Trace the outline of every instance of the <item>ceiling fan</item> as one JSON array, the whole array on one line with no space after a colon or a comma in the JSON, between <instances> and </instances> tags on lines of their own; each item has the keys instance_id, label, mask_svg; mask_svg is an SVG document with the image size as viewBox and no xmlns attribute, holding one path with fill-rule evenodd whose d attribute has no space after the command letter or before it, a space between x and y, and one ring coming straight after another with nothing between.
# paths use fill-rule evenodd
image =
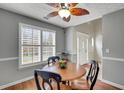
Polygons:
<instances>
[{"instance_id":1,"label":"ceiling fan","mask_svg":"<svg viewBox=\"0 0 124 93\"><path fill-rule=\"evenodd\" d=\"M81 8L76 8L76 5L79 3L47 3L47 5L51 6L57 9L57 10L52 12L48 14L45 18L48 19L52 17L58 16L59 15L64 21L69 22L71 18L71 15L77 16L81 16L89 14L89 11L85 9Z\"/></svg>"}]
</instances>

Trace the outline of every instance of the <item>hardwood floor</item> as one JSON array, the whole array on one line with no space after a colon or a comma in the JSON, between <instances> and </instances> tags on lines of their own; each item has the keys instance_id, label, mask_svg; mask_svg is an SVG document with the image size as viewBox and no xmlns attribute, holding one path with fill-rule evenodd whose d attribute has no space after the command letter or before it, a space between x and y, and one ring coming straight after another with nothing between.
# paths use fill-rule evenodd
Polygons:
<instances>
[{"instance_id":1,"label":"hardwood floor","mask_svg":"<svg viewBox=\"0 0 124 93\"><path fill-rule=\"evenodd\" d=\"M16 85L12 86L9 87L4 89L5 90L35 90L36 88L35 83L33 78L32 80L30 80L20 83Z\"/></svg>"},{"instance_id":2,"label":"hardwood floor","mask_svg":"<svg viewBox=\"0 0 124 93\"><path fill-rule=\"evenodd\" d=\"M5 90L36 90L37 89L35 83L34 79L30 80L29 80L16 85L3 89ZM96 83L96 86L95 84L94 90L120 90L120 89L113 86L100 81L99 79Z\"/></svg>"},{"instance_id":3,"label":"hardwood floor","mask_svg":"<svg viewBox=\"0 0 124 93\"><path fill-rule=\"evenodd\" d=\"M121 90L121 89L111 85L105 83L99 80L95 83L97 84L94 86L94 90Z\"/></svg>"}]
</instances>

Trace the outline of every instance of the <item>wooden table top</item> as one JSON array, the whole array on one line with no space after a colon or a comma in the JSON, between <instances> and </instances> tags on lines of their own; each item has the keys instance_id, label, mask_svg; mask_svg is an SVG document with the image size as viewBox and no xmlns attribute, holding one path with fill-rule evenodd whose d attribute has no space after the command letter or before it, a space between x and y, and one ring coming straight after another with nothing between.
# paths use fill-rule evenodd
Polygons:
<instances>
[{"instance_id":1,"label":"wooden table top","mask_svg":"<svg viewBox=\"0 0 124 93\"><path fill-rule=\"evenodd\" d=\"M81 66L74 63L68 62L67 63L67 67L64 69L62 69L60 68L58 63L55 64L51 66L46 65L45 68L44 66L42 70L47 71L48 71L60 74L62 78L62 81L66 81L70 80L68 81L80 78L85 75L86 71L85 68L84 68Z\"/></svg>"}]
</instances>

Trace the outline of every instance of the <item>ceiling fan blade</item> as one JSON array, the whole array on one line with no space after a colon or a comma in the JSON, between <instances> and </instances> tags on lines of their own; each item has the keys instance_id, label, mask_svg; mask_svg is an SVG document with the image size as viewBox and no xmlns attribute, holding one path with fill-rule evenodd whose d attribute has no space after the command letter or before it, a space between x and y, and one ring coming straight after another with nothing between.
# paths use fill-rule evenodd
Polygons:
<instances>
[{"instance_id":1,"label":"ceiling fan blade","mask_svg":"<svg viewBox=\"0 0 124 93\"><path fill-rule=\"evenodd\" d=\"M58 3L45 3L48 5L55 8L59 8L60 6L60 4Z\"/></svg>"},{"instance_id":2,"label":"ceiling fan blade","mask_svg":"<svg viewBox=\"0 0 124 93\"><path fill-rule=\"evenodd\" d=\"M75 7L78 3L68 3L68 6L71 7Z\"/></svg>"},{"instance_id":3,"label":"ceiling fan blade","mask_svg":"<svg viewBox=\"0 0 124 93\"><path fill-rule=\"evenodd\" d=\"M58 15L58 11L55 11L50 13L44 18L49 19L50 17L54 17Z\"/></svg>"},{"instance_id":4,"label":"ceiling fan blade","mask_svg":"<svg viewBox=\"0 0 124 93\"><path fill-rule=\"evenodd\" d=\"M89 14L89 11L85 9L79 8L73 8L71 9L70 10L71 14L76 16L80 16Z\"/></svg>"},{"instance_id":5,"label":"ceiling fan blade","mask_svg":"<svg viewBox=\"0 0 124 93\"><path fill-rule=\"evenodd\" d=\"M67 18L63 17L63 20L67 22L69 22L71 18L71 16L70 16Z\"/></svg>"}]
</instances>

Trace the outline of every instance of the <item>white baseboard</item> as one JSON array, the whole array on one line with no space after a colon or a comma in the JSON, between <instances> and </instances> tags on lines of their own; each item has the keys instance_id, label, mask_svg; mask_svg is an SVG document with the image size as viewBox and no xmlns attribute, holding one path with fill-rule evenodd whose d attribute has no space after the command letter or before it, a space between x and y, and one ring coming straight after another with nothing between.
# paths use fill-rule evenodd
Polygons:
<instances>
[{"instance_id":1,"label":"white baseboard","mask_svg":"<svg viewBox=\"0 0 124 93\"><path fill-rule=\"evenodd\" d=\"M124 89L124 86L113 82L107 80L101 79L101 81L111 85L121 89Z\"/></svg>"},{"instance_id":2,"label":"white baseboard","mask_svg":"<svg viewBox=\"0 0 124 93\"><path fill-rule=\"evenodd\" d=\"M34 76L30 76L32 77L29 77L16 81L9 83L5 85L0 86L0 89L2 89L15 85L19 83L21 83L25 81L30 80L34 78Z\"/></svg>"}]
</instances>

